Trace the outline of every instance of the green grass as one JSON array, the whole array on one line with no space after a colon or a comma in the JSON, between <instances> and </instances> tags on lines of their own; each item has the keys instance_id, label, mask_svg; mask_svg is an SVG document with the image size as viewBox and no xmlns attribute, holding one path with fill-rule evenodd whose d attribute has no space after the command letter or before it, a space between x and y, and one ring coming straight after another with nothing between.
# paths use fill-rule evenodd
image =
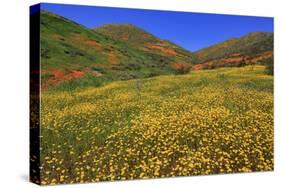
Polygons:
<instances>
[{"instance_id":1,"label":"green grass","mask_svg":"<svg viewBox=\"0 0 281 188\"><path fill-rule=\"evenodd\" d=\"M68 81L64 81L60 83L61 84L49 88L50 91L58 91L75 92L76 90L80 90L89 87L100 87L110 82L112 82L112 78L103 76L101 77L94 77L90 74L88 73L81 78Z\"/></svg>"}]
</instances>

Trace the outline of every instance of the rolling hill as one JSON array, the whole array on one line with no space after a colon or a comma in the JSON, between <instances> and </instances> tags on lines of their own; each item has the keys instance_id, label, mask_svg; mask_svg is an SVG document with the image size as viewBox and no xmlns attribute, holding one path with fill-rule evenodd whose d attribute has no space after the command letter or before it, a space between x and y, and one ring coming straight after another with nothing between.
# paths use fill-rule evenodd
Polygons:
<instances>
[{"instance_id":1,"label":"rolling hill","mask_svg":"<svg viewBox=\"0 0 281 188\"><path fill-rule=\"evenodd\" d=\"M220 67L229 66L241 66L249 64L255 64L266 59L273 58L273 33L261 32L253 32L239 38L233 38L211 46L200 50L194 53L198 59L199 64L193 67L194 70L203 69Z\"/></svg>"},{"instance_id":2,"label":"rolling hill","mask_svg":"<svg viewBox=\"0 0 281 188\"><path fill-rule=\"evenodd\" d=\"M125 80L137 78L144 78L159 75L172 74L177 73L183 69L190 67L193 60L193 54L170 42L158 38L132 25L114 25L120 36L130 35L128 42L122 38L114 38L106 32L112 26L108 25L92 30L60 16L46 11L41 11L41 64L42 84L43 88L47 88L60 85L62 87L66 86L71 81L73 86L81 85L85 86L90 85L94 86L114 80ZM147 37L147 41L142 39Z\"/></svg>"},{"instance_id":3,"label":"rolling hill","mask_svg":"<svg viewBox=\"0 0 281 188\"><path fill-rule=\"evenodd\" d=\"M194 55L190 52L175 44L167 40L163 40L131 24L108 24L100 27L95 28L94 30L109 37L116 40L120 40L126 43L135 48L142 49L140 50L148 51L160 55L165 56L177 58L176 59L181 62L183 61L186 62L194 62Z\"/></svg>"},{"instance_id":4,"label":"rolling hill","mask_svg":"<svg viewBox=\"0 0 281 188\"><path fill-rule=\"evenodd\" d=\"M192 66L192 70L211 69L222 67L237 67L251 64L255 64L266 61L273 65L273 33L257 32L250 33L239 38L233 38L200 50L193 53L167 40L160 39L144 30L131 24L108 24L91 29L85 27L79 24L58 15L42 10L41 11L41 20L40 24L41 32L41 81L43 89L52 88L69 89L88 86L100 86L106 83L117 80L126 80L172 74L182 74L188 72Z\"/></svg>"}]
</instances>

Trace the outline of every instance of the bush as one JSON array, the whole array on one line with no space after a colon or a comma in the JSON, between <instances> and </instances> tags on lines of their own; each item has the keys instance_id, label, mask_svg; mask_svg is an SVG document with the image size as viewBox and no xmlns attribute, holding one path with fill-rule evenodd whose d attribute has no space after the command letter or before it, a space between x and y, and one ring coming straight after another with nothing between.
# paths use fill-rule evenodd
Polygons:
<instances>
[{"instance_id":1,"label":"bush","mask_svg":"<svg viewBox=\"0 0 281 188\"><path fill-rule=\"evenodd\" d=\"M274 64L272 61L272 63L267 65L266 69L266 73L270 75L274 75Z\"/></svg>"},{"instance_id":2,"label":"bush","mask_svg":"<svg viewBox=\"0 0 281 188\"><path fill-rule=\"evenodd\" d=\"M147 74L149 75L145 76L149 78L150 77L152 77L159 76L160 74L155 72L151 72Z\"/></svg>"},{"instance_id":3,"label":"bush","mask_svg":"<svg viewBox=\"0 0 281 188\"><path fill-rule=\"evenodd\" d=\"M175 73L178 74L186 74L190 72L192 68L192 66L191 65L183 64L179 64L181 65L177 67Z\"/></svg>"},{"instance_id":4,"label":"bush","mask_svg":"<svg viewBox=\"0 0 281 188\"><path fill-rule=\"evenodd\" d=\"M111 79L107 77L102 76L98 77L93 76L93 75L89 73L84 76L78 79L74 80L65 81L58 85L50 89L61 91L68 91L71 93L78 89L84 88L87 87L100 87L107 83L111 81Z\"/></svg>"},{"instance_id":5,"label":"bush","mask_svg":"<svg viewBox=\"0 0 281 188\"><path fill-rule=\"evenodd\" d=\"M272 57L270 58L268 58L262 61L261 64L266 66L266 71L265 69L266 74L273 75L274 73L274 62Z\"/></svg>"}]
</instances>

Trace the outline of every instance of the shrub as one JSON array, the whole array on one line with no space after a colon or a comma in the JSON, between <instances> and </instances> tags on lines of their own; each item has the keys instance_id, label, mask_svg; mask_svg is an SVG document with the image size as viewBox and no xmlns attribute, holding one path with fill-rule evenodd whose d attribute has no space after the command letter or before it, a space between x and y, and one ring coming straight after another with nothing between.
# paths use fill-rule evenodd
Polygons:
<instances>
[{"instance_id":1,"label":"shrub","mask_svg":"<svg viewBox=\"0 0 281 188\"><path fill-rule=\"evenodd\" d=\"M175 74L186 74L190 72L192 68L192 66L187 64L181 63L176 63L178 62L174 63L173 62L172 67L175 71Z\"/></svg>"},{"instance_id":2,"label":"shrub","mask_svg":"<svg viewBox=\"0 0 281 188\"><path fill-rule=\"evenodd\" d=\"M270 75L274 75L274 64L272 61L272 63L267 65L266 69L266 73Z\"/></svg>"},{"instance_id":3,"label":"shrub","mask_svg":"<svg viewBox=\"0 0 281 188\"><path fill-rule=\"evenodd\" d=\"M266 66L266 71L265 69L266 74L273 75L274 73L274 62L272 57L270 58L264 59L261 63L261 64Z\"/></svg>"}]
</instances>

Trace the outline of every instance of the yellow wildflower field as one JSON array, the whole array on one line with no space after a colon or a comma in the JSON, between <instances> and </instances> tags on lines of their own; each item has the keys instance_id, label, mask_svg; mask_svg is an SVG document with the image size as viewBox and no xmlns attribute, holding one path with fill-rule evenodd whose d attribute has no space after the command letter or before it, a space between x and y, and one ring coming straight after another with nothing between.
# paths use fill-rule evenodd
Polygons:
<instances>
[{"instance_id":1,"label":"yellow wildflower field","mask_svg":"<svg viewBox=\"0 0 281 188\"><path fill-rule=\"evenodd\" d=\"M199 175L273 170L273 77L264 73L265 67L256 65L238 68L224 68L213 70L196 71L186 75L176 75L160 76L151 78L125 81L117 81L98 88L91 87L73 92L43 91L41 98L41 119L40 136L41 144L41 184L48 184L93 182L109 180L121 180L165 177Z\"/></svg>"}]
</instances>

